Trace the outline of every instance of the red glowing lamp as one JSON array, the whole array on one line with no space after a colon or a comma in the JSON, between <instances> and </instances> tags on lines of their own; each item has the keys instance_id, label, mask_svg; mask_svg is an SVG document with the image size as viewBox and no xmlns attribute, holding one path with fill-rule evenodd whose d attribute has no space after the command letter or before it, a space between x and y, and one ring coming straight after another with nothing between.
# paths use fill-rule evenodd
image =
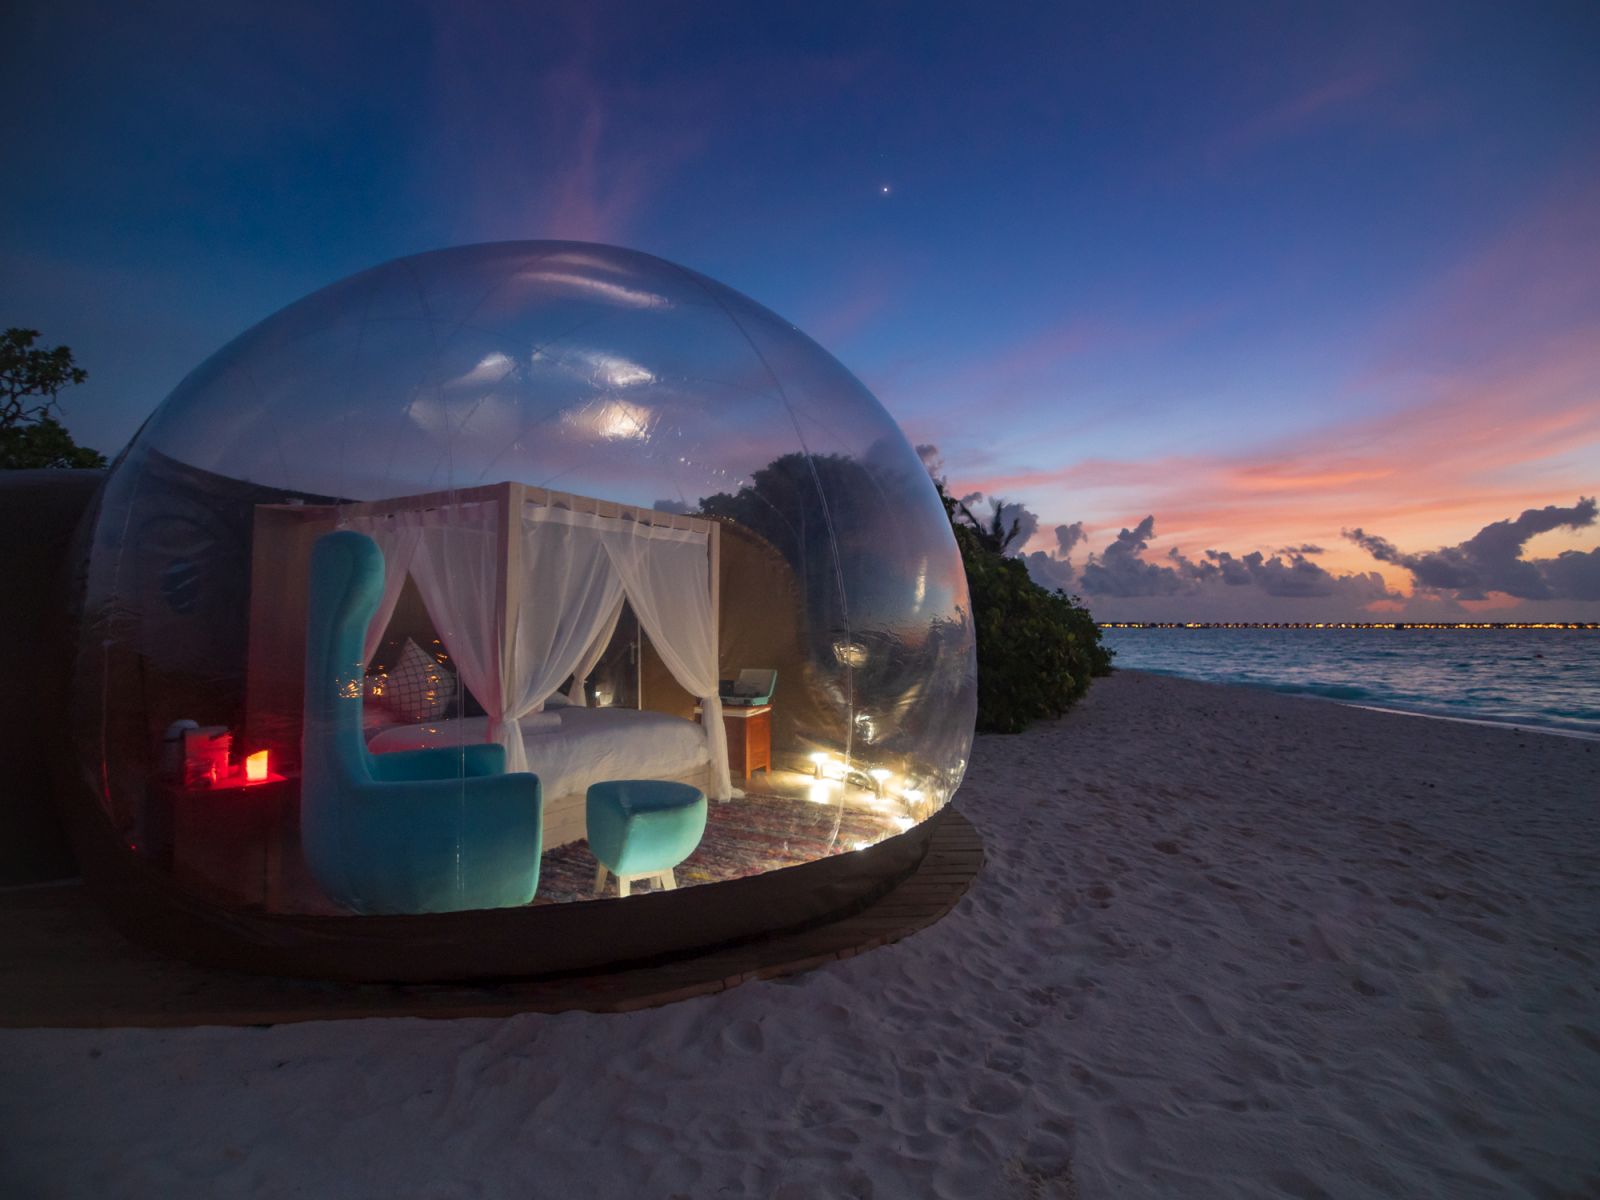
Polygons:
<instances>
[{"instance_id":1,"label":"red glowing lamp","mask_svg":"<svg viewBox=\"0 0 1600 1200\"><path fill-rule=\"evenodd\" d=\"M269 778L269 751L261 750L246 757L244 765L245 779L247 783L264 782Z\"/></svg>"}]
</instances>

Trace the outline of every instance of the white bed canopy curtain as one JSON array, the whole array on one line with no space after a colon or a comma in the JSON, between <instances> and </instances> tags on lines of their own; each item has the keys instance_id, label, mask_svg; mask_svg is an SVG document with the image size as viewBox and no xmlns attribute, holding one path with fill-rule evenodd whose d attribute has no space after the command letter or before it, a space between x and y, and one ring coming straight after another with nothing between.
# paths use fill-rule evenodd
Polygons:
<instances>
[{"instance_id":1,"label":"white bed canopy curtain","mask_svg":"<svg viewBox=\"0 0 1600 1200\"><path fill-rule=\"evenodd\" d=\"M365 634L363 650L363 667L369 666L381 643L395 609L412 564L415 548L420 537L421 522L402 523L396 516L388 519L358 518L351 521L349 526L370 535L379 546L384 558L385 577L382 598Z\"/></svg>"},{"instance_id":2,"label":"white bed canopy curtain","mask_svg":"<svg viewBox=\"0 0 1600 1200\"><path fill-rule=\"evenodd\" d=\"M718 676L718 621L708 580L713 577L707 533L620 520L601 532L604 547L646 635L677 682L699 700L713 768L716 799L728 799L732 793Z\"/></svg>"},{"instance_id":3,"label":"white bed canopy curtain","mask_svg":"<svg viewBox=\"0 0 1600 1200\"><path fill-rule=\"evenodd\" d=\"M365 638L368 662L381 640L408 572L415 579L424 604L466 687L479 699L489 719L490 738L506 747L508 771L528 769L519 719L539 710L570 675L576 698L616 627L625 597L670 673L700 702L712 769L711 791L720 800L732 794L718 686L718 623L714 596L713 527L699 520L689 527L650 520L649 511L595 504L595 511L548 502L551 494L505 485L508 501L441 502L377 513L373 504L345 515L345 525L371 535L385 553L385 595ZM502 537L502 521L512 513L518 514Z\"/></svg>"},{"instance_id":4,"label":"white bed canopy curtain","mask_svg":"<svg viewBox=\"0 0 1600 1200\"><path fill-rule=\"evenodd\" d=\"M580 707L587 706L586 683L614 637L622 612L624 598L619 597L613 615L572 673L573 682L566 694L567 703Z\"/></svg>"}]
</instances>

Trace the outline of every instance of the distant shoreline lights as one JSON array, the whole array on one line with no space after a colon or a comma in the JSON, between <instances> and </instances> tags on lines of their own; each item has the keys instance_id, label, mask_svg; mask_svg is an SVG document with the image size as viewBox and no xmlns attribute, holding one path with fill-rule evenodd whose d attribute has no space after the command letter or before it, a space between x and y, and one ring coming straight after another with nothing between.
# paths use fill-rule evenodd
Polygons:
<instances>
[{"instance_id":1,"label":"distant shoreline lights","mask_svg":"<svg viewBox=\"0 0 1600 1200\"><path fill-rule=\"evenodd\" d=\"M1292 630L1315 629L1367 630L1545 630L1590 631L1600 630L1600 622L1281 622L1127 622L1103 621L1098 623L1101 629L1275 629Z\"/></svg>"}]
</instances>

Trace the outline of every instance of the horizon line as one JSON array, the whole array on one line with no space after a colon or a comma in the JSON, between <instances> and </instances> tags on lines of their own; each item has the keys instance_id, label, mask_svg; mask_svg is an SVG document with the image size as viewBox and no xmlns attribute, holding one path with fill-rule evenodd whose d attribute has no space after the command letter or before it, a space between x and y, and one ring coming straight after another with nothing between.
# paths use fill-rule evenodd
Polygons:
<instances>
[{"instance_id":1,"label":"horizon line","mask_svg":"<svg viewBox=\"0 0 1600 1200\"><path fill-rule=\"evenodd\" d=\"M1600 622L1449 622L1427 621L1361 622L1349 621L1309 622L1276 621L1270 622L1235 621L1200 622L1146 621L1099 621L1098 628L1105 629L1281 629L1430 630L1550 630L1589 631L1600 630Z\"/></svg>"}]
</instances>

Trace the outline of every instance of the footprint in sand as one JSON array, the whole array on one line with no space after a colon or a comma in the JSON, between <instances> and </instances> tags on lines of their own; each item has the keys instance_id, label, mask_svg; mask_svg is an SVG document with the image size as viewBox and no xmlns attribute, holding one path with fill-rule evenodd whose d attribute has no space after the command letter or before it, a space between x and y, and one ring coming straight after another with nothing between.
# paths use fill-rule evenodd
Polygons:
<instances>
[{"instance_id":1,"label":"footprint in sand","mask_svg":"<svg viewBox=\"0 0 1600 1200\"><path fill-rule=\"evenodd\" d=\"M1109 1100L1116 1094L1114 1088L1110 1083L1079 1063L1071 1063L1068 1067L1068 1073L1084 1092L1092 1098L1103 1101Z\"/></svg>"},{"instance_id":2,"label":"footprint in sand","mask_svg":"<svg viewBox=\"0 0 1600 1200\"><path fill-rule=\"evenodd\" d=\"M764 1034L758 1022L748 1019L733 1022L723 1030L722 1041L725 1048L736 1053L748 1055L760 1053L764 1048Z\"/></svg>"},{"instance_id":3,"label":"footprint in sand","mask_svg":"<svg viewBox=\"0 0 1600 1200\"><path fill-rule=\"evenodd\" d=\"M1331 1200L1331 1194L1303 1172L1292 1168L1280 1168L1269 1173L1266 1178L1284 1194L1299 1200Z\"/></svg>"},{"instance_id":4,"label":"footprint in sand","mask_svg":"<svg viewBox=\"0 0 1600 1200\"><path fill-rule=\"evenodd\" d=\"M1026 1060L1025 1048L1020 1038L1012 1038L1005 1042L995 1046L988 1053L987 1064L990 1068L1008 1075L1017 1075L1022 1069Z\"/></svg>"},{"instance_id":5,"label":"footprint in sand","mask_svg":"<svg viewBox=\"0 0 1600 1200\"><path fill-rule=\"evenodd\" d=\"M1568 1034L1576 1041L1587 1049L1600 1055L1600 1038L1591 1031L1579 1025L1567 1024L1565 1028Z\"/></svg>"},{"instance_id":6,"label":"footprint in sand","mask_svg":"<svg viewBox=\"0 0 1600 1200\"><path fill-rule=\"evenodd\" d=\"M1104 1149L1107 1162L1122 1174L1138 1172L1144 1160L1143 1149L1146 1138L1144 1121L1135 1110L1126 1105L1116 1104L1107 1107L1096 1114L1095 1132Z\"/></svg>"},{"instance_id":7,"label":"footprint in sand","mask_svg":"<svg viewBox=\"0 0 1600 1200\"><path fill-rule=\"evenodd\" d=\"M1018 1086L998 1076L991 1076L977 1083L969 1095L969 1103L972 1109L990 1115L1001 1115L1014 1111L1023 1101L1023 1092Z\"/></svg>"},{"instance_id":8,"label":"footprint in sand","mask_svg":"<svg viewBox=\"0 0 1600 1200\"><path fill-rule=\"evenodd\" d=\"M1352 990L1365 997L1373 997L1386 995L1385 990L1358 973L1352 977L1351 982Z\"/></svg>"},{"instance_id":9,"label":"footprint in sand","mask_svg":"<svg viewBox=\"0 0 1600 1200\"><path fill-rule=\"evenodd\" d=\"M1504 944L1507 940L1506 936L1498 930L1476 921L1466 920L1460 920L1455 924L1477 936L1497 944Z\"/></svg>"},{"instance_id":10,"label":"footprint in sand","mask_svg":"<svg viewBox=\"0 0 1600 1200\"><path fill-rule=\"evenodd\" d=\"M1175 1003L1181 1015L1196 1031L1211 1036L1218 1036L1225 1032L1224 1028L1215 1018L1202 998L1193 994L1183 994L1175 998Z\"/></svg>"},{"instance_id":11,"label":"footprint in sand","mask_svg":"<svg viewBox=\"0 0 1600 1200\"><path fill-rule=\"evenodd\" d=\"M629 1151L642 1154L656 1154L669 1150L679 1135L676 1130L664 1124L648 1120L632 1120L625 1125L622 1142Z\"/></svg>"},{"instance_id":12,"label":"footprint in sand","mask_svg":"<svg viewBox=\"0 0 1600 1200\"><path fill-rule=\"evenodd\" d=\"M1079 1194L1072 1170L1071 1155L1048 1155L1041 1158L1027 1157L1012 1160L1006 1167L1007 1177L1024 1187L1022 1194L1030 1198L1051 1196L1077 1200Z\"/></svg>"},{"instance_id":13,"label":"footprint in sand","mask_svg":"<svg viewBox=\"0 0 1600 1200\"><path fill-rule=\"evenodd\" d=\"M1066 994L1064 989L1051 985L1028 988L1023 992L1023 996L1032 1004L1042 1006L1053 1007L1059 1004Z\"/></svg>"}]
</instances>

